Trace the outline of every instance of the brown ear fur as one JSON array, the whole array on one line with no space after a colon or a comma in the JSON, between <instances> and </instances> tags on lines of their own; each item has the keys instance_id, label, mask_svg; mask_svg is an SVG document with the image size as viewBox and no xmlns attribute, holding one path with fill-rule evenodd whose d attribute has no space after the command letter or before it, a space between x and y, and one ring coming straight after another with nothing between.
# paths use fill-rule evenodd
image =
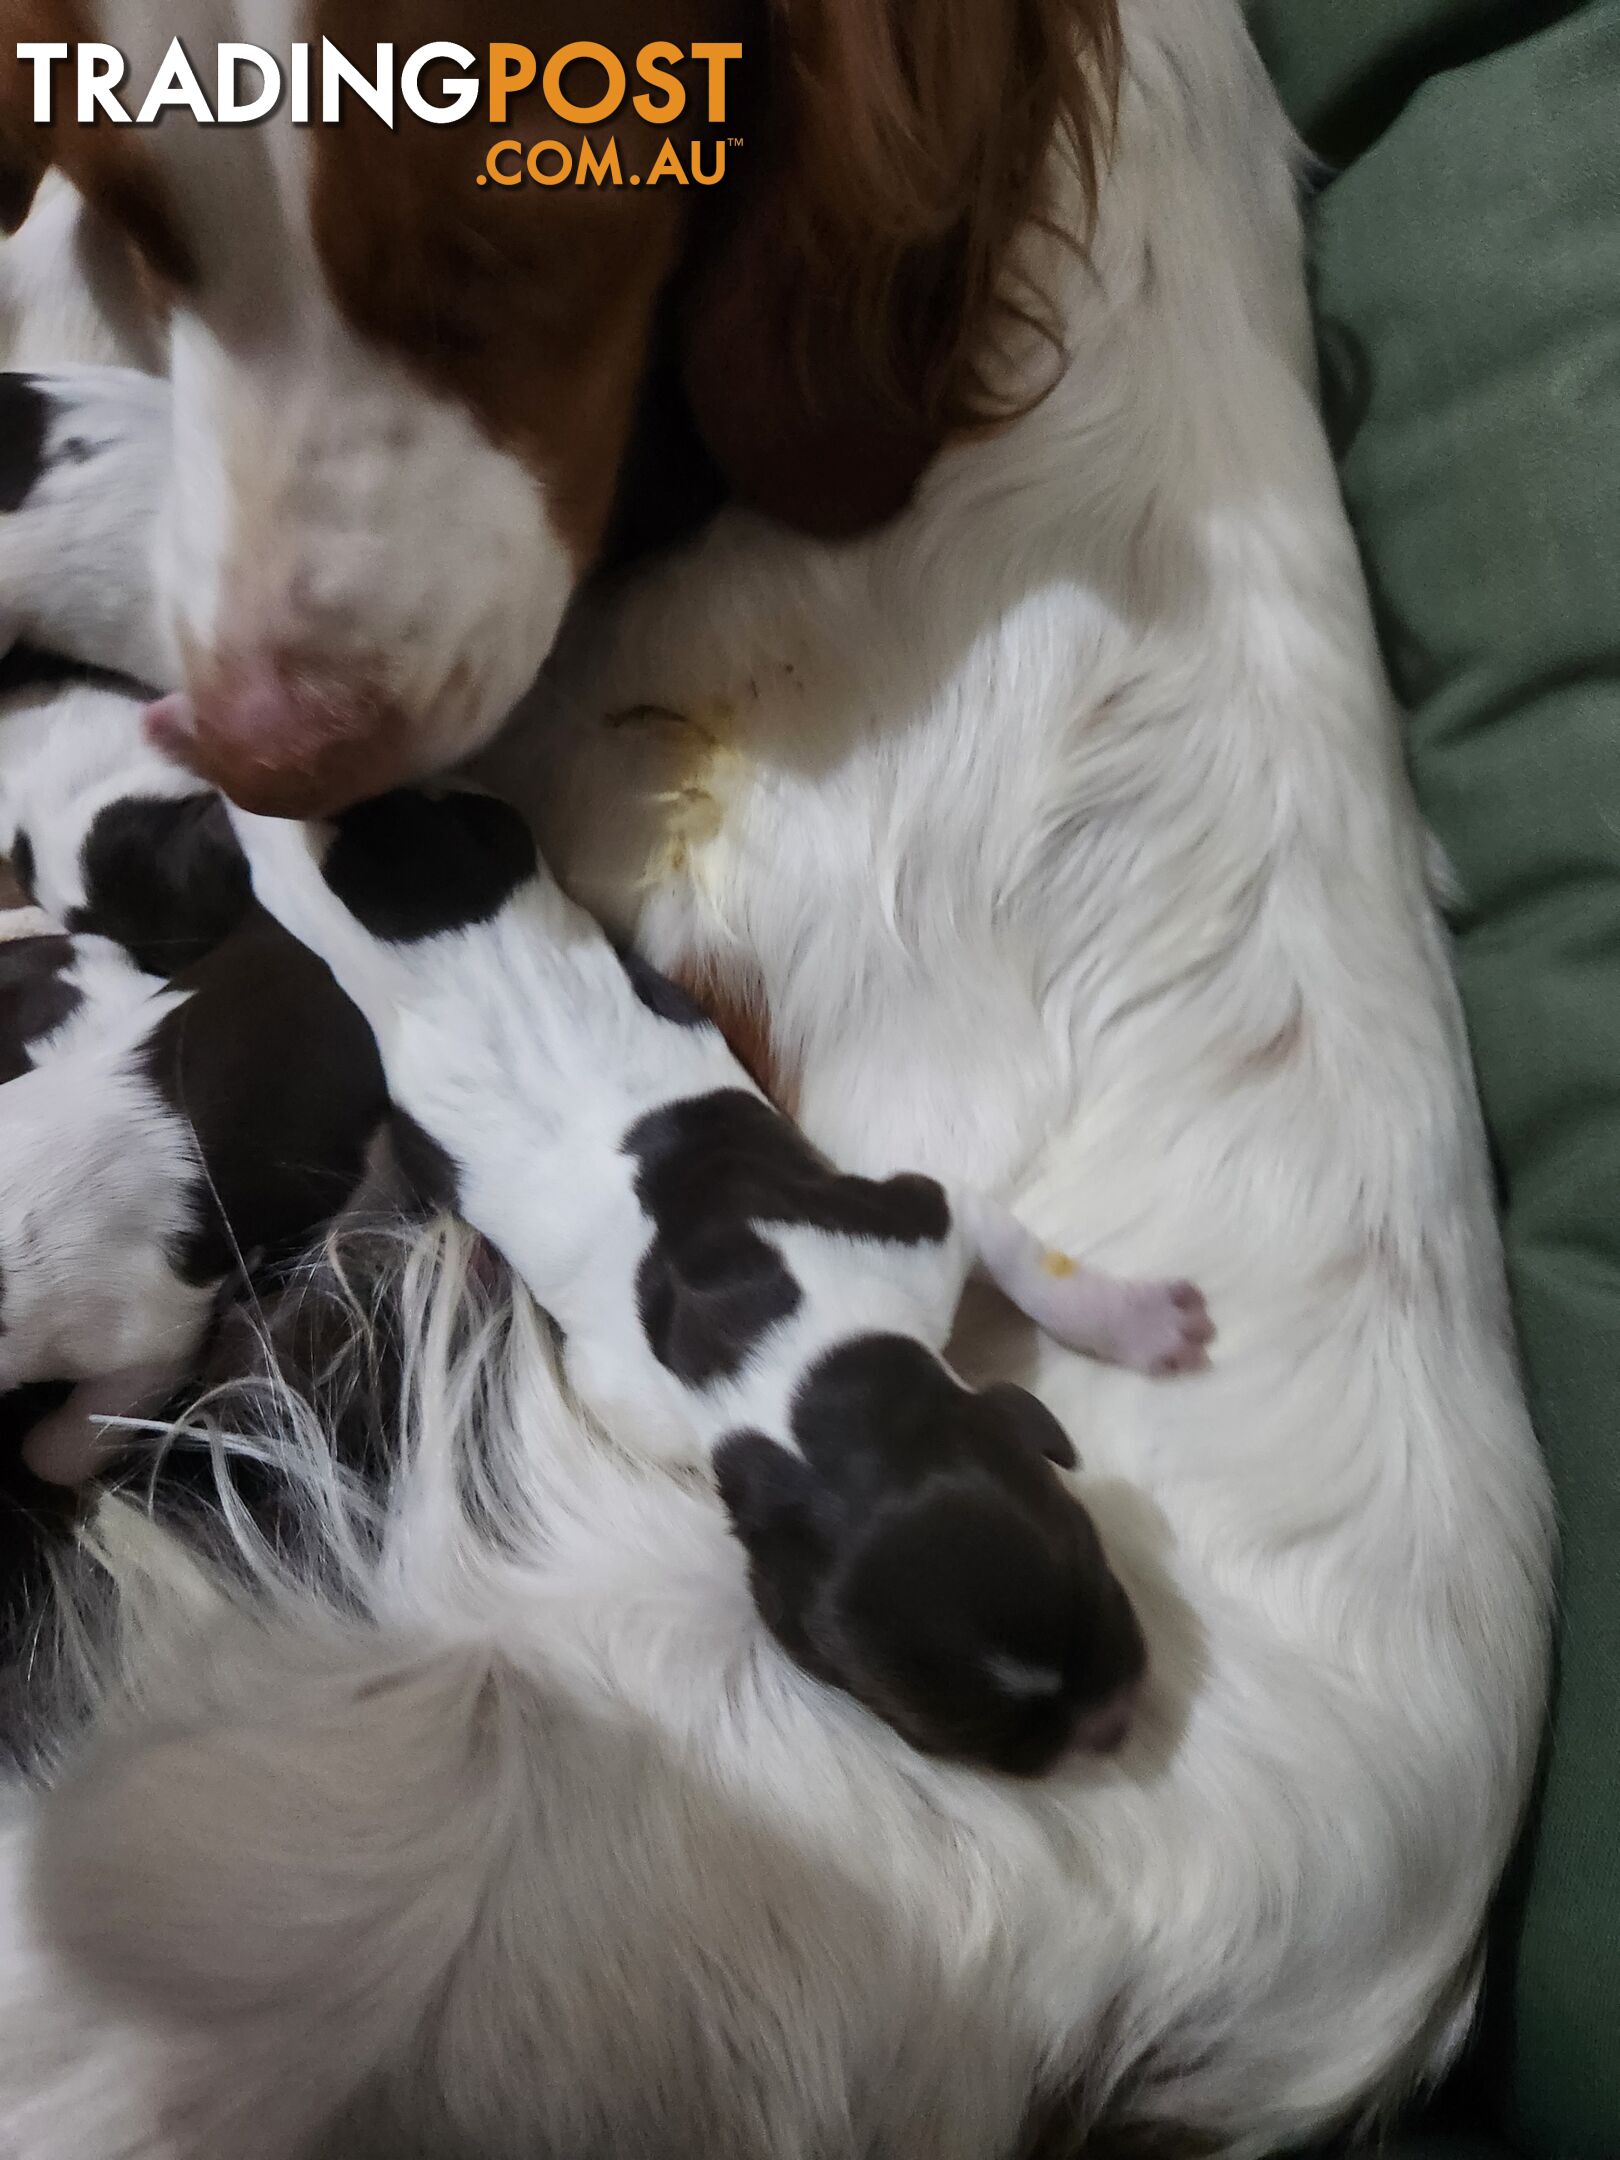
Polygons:
<instances>
[{"instance_id":1,"label":"brown ear fur","mask_svg":"<svg viewBox=\"0 0 1620 2160\"><path fill-rule=\"evenodd\" d=\"M15 112L7 83L0 79L0 228L7 236L15 233L27 217L38 187L50 164L49 134L44 128L30 124L25 111ZM13 57L11 68L19 66Z\"/></svg>"},{"instance_id":2,"label":"brown ear fur","mask_svg":"<svg viewBox=\"0 0 1620 2160\"><path fill-rule=\"evenodd\" d=\"M996 387L998 332L1032 325L1057 341L1039 295L1020 288L1009 254L1019 228L1046 215L1052 148L1063 137L1073 149L1087 208L1094 212L1112 124L1122 45L1116 0L778 0L772 21L771 105L745 154L770 158L721 211L729 221L690 290L684 349L688 397L712 452L740 499L812 532L834 536L860 531L903 508L927 462L951 429L1016 410Z\"/></svg>"}]
</instances>

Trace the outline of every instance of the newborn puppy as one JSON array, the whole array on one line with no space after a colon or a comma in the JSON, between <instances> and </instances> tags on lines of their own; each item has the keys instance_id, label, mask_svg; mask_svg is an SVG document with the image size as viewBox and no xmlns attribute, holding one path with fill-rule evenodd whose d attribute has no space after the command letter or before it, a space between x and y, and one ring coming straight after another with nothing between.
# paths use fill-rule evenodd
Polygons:
<instances>
[{"instance_id":1,"label":"newborn puppy","mask_svg":"<svg viewBox=\"0 0 1620 2160\"><path fill-rule=\"evenodd\" d=\"M1165 1373L1203 1364L1212 1329L1191 1285L1118 1283L1050 1253L993 1203L911 1174L876 1180L839 1174L766 1102L712 1027L675 987L614 946L547 876L521 818L486 796L464 792L386 796L330 824L304 827L232 813L261 903L324 958L375 1029L394 1102L418 1128L417 1165L436 1164L443 1194L498 1247L564 1332L570 1381L615 1431L667 1456L708 1460L744 1551L758 1610L791 1656L865 1703L917 1746L1016 1773L1041 1772L1072 1742L1107 1748L1122 1739L1146 1661L1140 1629L1086 1515L1055 1473L1075 1460L1064 1432L1034 1398L1013 1386L967 1391L941 1360L967 1273L977 1263L1047 1329L1075 1347Z\"/></svg>"},{"instance_id":2,"label":"newborn puppy","mask_svg":"<svg viewBox=\"0 0 1620 2160\"><path fill-rule=\"evenodd\" d=\"M120 947L100 937L66 935L41 909L27 908L0 912L0 1085L14 1079L104 1026L108 1015L145 1002L162 984L139 970Z\"/></svg>"},{"instance_id":3,"label":"newborn puppy","mask_svg":"<svg viewBox=\"0 0 1620 2160\"><path fill-rule=\"evenodd\" d=\"M194 1364L223 1284L248 1262L294 1255L342 1205L362 1175L366 1148L387 1107L371 1033L322 964L265 917L255 915L214 952L166 986L89 997L95 941L69 937L36 941L34 977L11 1050L30 1064L0 1095L0 1392L47 1380L75 1382L72 1396L33 1427L23 1447L28 1467L51 1483L82 1483L109 1452L98 1418L142 1415L161 1407Z\"/></svg>"},{"instance_id":4,"label":"newborn puppy","mask_svg":"<svg viewBox=\"0 0 1620 2160\"><path fill-rule=\"evenodd\" d=\"M114 939L148 972L168 977L201 958L244 918L251 898L247 875L219 798L150 748L141 731L142 700L131 691L73 678L50 680L12 676L14 687L0 697L0 858L8 858L23 890L69 931L90 931Z\"/></svg>"}]
</instances>

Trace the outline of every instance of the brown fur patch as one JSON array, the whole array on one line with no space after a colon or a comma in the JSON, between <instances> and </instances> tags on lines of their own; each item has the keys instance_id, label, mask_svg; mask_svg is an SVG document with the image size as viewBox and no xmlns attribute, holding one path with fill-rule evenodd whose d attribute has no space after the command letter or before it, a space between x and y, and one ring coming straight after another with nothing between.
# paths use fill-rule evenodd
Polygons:
<instances>
[{"instance_id":1,"label":"brown fur patch","mask_svg":"<svg viewBox=\"0 0 1620 2160\"><path fill-rule=\"evenodd\" d=\"M685 377L701 430L733 488L754 506L829 537L853 532L898 512L946 435L1017 410L1000 386L1008 334L1036 329L1052 340L1054 381L1063 363L1057 328L1044 297L1021 282L1011 258L1018 233L1049 215L1053 139L1066 138L1093 211L1110 145L1122 46L1117 0L802 0L775 20L764 171L720 207L727 231L698 278L689 304Z\"/></svg>"},{"instance_id":2,"label":"brown fur patch","mask_svg":"<svg viewBox=\"0 0 1620 2160\"><path fill-rule=\"evenodd\" d=\"M490 124L486 105L453 129L426 124L401 108L394 131L352 100L342 126L314 131L313 227L316 245L339 306L356 329L399 358L431 388L466 404L496 441L513 449L546 483L554 517L580 563L593 559L601 543L647 360L657 302L680 253L696 190L677 186L477 186L487 152L502 140L555 139L575 153L607 132L617 139L625 172L650 169L663 136L707 138L706 63L678 69L690 89L686 115L666 130L641 120L629 98L601 131L563 123L533 90L514 98L506 124ZM459 0L453 34L478 53L491 41L527 44L541 57L576 39L593 39L628 61L653 39L679 44L737 37L741 0ZM441 0L318 0L311 31L355 55L388 38L403 52L446 35Z\"/></svg>"},{"instance_id":3,"label":"brown fur patch","mask_svg":"<svg viewBox=\"0 0 1620 2160\"><path fill-rule=\"evenodd\" d=\"M192 282L195 264L159 174L137 129L115 126L105 119L79 126L64 82L59 82L52 123L43 126L32 120L32 73L16 57L17 42L31 40L80 42L97 34L92 11L80 0L8 0L5 41L0 44L0 225L13 232L26 215L39 182L50 165L58 165L81 193L133 243L150 271L167 285L182 288Z\"/></svg>"},{"instance_id":4,"label":"brown fur patch","mask_svg":"<svg viewBox=\"0 0 1620 2160\"><path fill-rule=\"evenodd\" d=\"M475 51L506 41L546 54L576 39L596 40L627 60L651 41L741 43L736 102L722 127L706 123L706 64L687 62L688 111L668 129L640 118L629 98L599 132L560 121L533 90L514 99L507 123L434 127L401 107L393 132L354 97L341 127L311 129L314 240L338 303L359 332L398 356L435 390L459 400L545 479L559 527L582 566L599 552L630 436L661 299L695 232L698 243L677 312L686 392L700 432L731 490L757 507L817 533L852 534L898 512L947 434L1015 411L999 384L1009 334L1034 328L1052 339L1054 380L1063 359L1045 297L1022 282L1013 255L1018 233L1049 215L1053 138L1065 138L1093 208L1109 148L1122 45L1117 0L501 0L461 0L454 30ZM183 224L137 131L109 126L36 128L15 37L77 40L93 32L94 0L13 0L0 70L0 221L15 225L50 159L130 235L159 279L183 287L194 275ZM477 185L485 155L497 141L553 138L574 153L616 137L627 169L649 170L666 131L682 147L740 134L720 187ZM315 0L302 32L357 56L386 38L402 53L445 34L439 0Z\"/></svg>"},{"instance_id":5,"label":"brown fur patch","mask_svg":"<svg viewBox=\"0 0 1620 2160\"><path fill-rule=\"evenodd\" d=\"M756 970L743 966L728 968L711 959L675 968L671 979L708 1014L720 1029L734 1056L774 1105L789 1116L796 1114L797 1080L778 1061L764 985Z\"/></svg>"}]
</instances>

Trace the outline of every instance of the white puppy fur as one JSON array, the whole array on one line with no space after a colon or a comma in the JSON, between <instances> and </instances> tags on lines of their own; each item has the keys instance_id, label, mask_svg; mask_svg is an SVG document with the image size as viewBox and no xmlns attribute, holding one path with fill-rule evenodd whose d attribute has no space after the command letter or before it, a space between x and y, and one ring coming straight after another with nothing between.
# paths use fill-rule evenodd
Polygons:
<instances>
[{"instance_id":1,"label":"white puppy fur","mask_svg":"<svg viewBox=\"0 0 1620 2160\"><path fill-rule=\"evenodd\" d=\"M75 1001L59 1023L42 1031L24 1046L28 1063L35 1068L104 1038L110 1021L120 1026L126 1014L143 1005L163 986L159 978L141 972L121 946L102 936L79 933L68 941L72 950L60 977ZM42 908L30 906L0 912L0 944L41 938L62 939L61 920Z\"/></svg>"},{"instance_id":2,"label":"white puppy fur","mask_svg":"<svg viewBox=\"0 0 1620 2160\"><path fill-rule=\"evenodd\" d=\"M200 783L148 745L140 727L140 699L117 689L70 681L53 690L31 690L0 699L0 858L10 856L21 830L27 833L34 898L58 923L70 920L88 901L82 845L99 812L130 797L176 801L204 792ZM103 563L98 582L109 583ZM0 580L0 595L10 589Z\"/></svg>"},{"instance_id":3,"label":"white puppy fur","mask_svg":"<svg viewBox=\"0 0 1620 2160\"><path fill-rule=\"evenodd\" d=\"M90 951L74 975L89 1001L43 1048L35 1069L8 1083L0 1100L0 1392L42 1379L79 1382L65 1404L32 1427L24 1455L37 1476L70 1485L90 1475L103 1448L98 1417L139 1415L161 1405L188 1369L207 1325L217 1285L197 1286L176 1269L173 1254L193 1227L199 1169L192 1133L141 1068L141 1049L164 1014L184 1000L138 974L103 940L85 940Z\"/></svg>"},{"instance_id":4,"label":"white puppy fur","mask_svg":"<svg viewBox=\"0 0 1620 2160\"><path fill-rule=\"evenodd\" d=\"M1262 2154L1395 2099L1446 2064L1470 2021L1483 1918L1526 1795L1544 1705L1550 1544L1548 1498L1521 1399L1468 1055L1356 560L1315 409L1289 135L1230 0L1126 0L1129 76L1092 262L1054 260L1072 363L1058 390L1019 422L941 459L913 512L869 544L824 550L734 515L585 624L506 769L531 768L558 869L663 964L708 962L759 984L810 1136L862 1168L912 1164L1012 1192L1043 1234L1129 1268L1186 1267L1222 1318L1218 1366L1169 1391L989 1326L965 1329L955 1355L972 1374L1031 1378L1087 1454L1086 1493L1147 1630L1155 1677L1132 1745L1027 1792L925 1763L757 1655L714 1503L577 1414L527 1300L482 1309L465 1241L442 1230L409 1255L400 1297L409 1364L397 1472L379 1509L346 1493L318 1424L289 1403L273 1445L304 1491L329 1575L292 1578L250 1547L256 1593L228 1592L117 1508L101 1530L124 1633L78 1779L16 1808L0 1941L0 2109L30 2160L289 2160L297 2153L815 2154L854 2147L925 2160L1012 2153L1043 2095L1065 2095L1074 2120L1187 2125L1225 2154Z\"/></svg>"}]
</instances>

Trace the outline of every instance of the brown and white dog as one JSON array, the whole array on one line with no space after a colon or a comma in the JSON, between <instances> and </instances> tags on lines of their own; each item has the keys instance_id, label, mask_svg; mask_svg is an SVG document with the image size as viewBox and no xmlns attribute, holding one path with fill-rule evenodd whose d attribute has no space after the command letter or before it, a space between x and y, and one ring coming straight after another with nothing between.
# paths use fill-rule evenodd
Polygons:
<instances>
[{"instance_id":1,"label":"brown and white dog","mask_svg":"<svg viewBox=\"0 0 1620 2160\"><path fill-rule=\"evenodd\" d=\"M805 1L787 10L806 110L751 145L783 145L782 192L846 208L850 307L928 232L957 265L958 307L925 285L913 330L967 322L1001 238L1032 208L1021 234L1069 358L1012 338L1015 417L951 441L883 529L836 546L730 508L701 537L577 609L515 749L559 879L666 973L756 988L757 1034L811 1144L866 1175L909 1166L1009 1198L1045 1239L1129 1274L1188 1267L1222 1314L1218 1367L1170 1389L1039 1342L995 1310L966 1313L950 1357L972 1384L1023 1383L1088 1444L1081 1490L1148 1639L1149 1673L1131 1736L1116 1756L1063 1761L1035 1791L923 1757L760 1644L718 1499L583 1413L532 1300L497 1282L454 1227L406 1240L382 1303L351 1283L354 1359L316 1405L269 1390L209 1426L220 1450L273 1461L293 1483L298 1536L286 1553L224 1527L232 1568L106 1503L90 1609L115 1616L76 1773L15 1796L0 1850L0 2124L29 2160L398 2160L409 2154L929 2160L1195 2150L1246 2160L1307 2145L1439 2074L1468 2030L1484 1916L1530 1783L1546 1669L1548 1501L1520 1394L1468 1055L1356 556L1316 408L1291 136L1232 0L1126 0L1119 120L1087 255L1087 192L1053 128L1101 48L1089 8ZM764 434L782 381L707 370L688 317L690 399L739 491L825 525L852 504L854 422ZM425 531L411 482L368 478L377 563L461 649L478 642L454 575L428 611L421 568L480 506L449 483ZM433 756L409 622L354 580L355 623L416 728L371 744ZM176 315L176 377L206 430L212 384L250 379L256 355L185 304ZM229 155L169 120L149 140L177 217L231 187ZM772 259L762 173L731 195L731 247ZM782 316L768 280L738 275L701 320ZM337 1443L378 1425L389 1480L356 1492ZM184 604L211 640L217 586L204 520ZM75 1715L28 1667L47 1742ZM805 375L831 389L846 341L829 330ZM109 355L50 346L32 309L25 363ZM108 578L138 586L144 551L132 525ZM366 1367L379 1342L400 1369L396 1403ZM795 444L796 503L761 448ZM310 460L310 410L289 390L286 418ZM400 213L408 231L438 231L436 197ZM337 395L317 338L297 366ZM827 295L791 249L792 295Z\"/></svg>"},{"instance_id":2,"label":"brown and white dog","mask_svg":"<svg viewBox=\"0 0 1620 2160\"><path fill-rule=\"evenodd\" d=\"M154 304L167 311L175 414L152 638L171 696L151 721L163 744L249 809L321 812L462 758L491 735L545 659L574 589L602 553L661 311L667 301L686 398L727 488L758 507L819 532L857 531L900 508L949 426L997 402L984 351L999 314L1028 305L1006 281L1009 238L1045 201L1045 145L1061 123L1093 172L1118 33L1112 0L935 0L885 8L860 0L800 0L784 11L749 0L463 0L452 29L478 55L497 39L553 50L582 35L629 56L651 40L737 44L743 63L726 125L748 141L712 198L689 186L477 187L486 151L516 123L438 127L401 109L395 134L353 97L340 126L294 126L287 101L261 125L217 128L171 110L152 126L78 125L69 94L48 128L33 123L33 79L10 43L0 58L0 214L14 230L53 161L134 250ZM7 40L110 41L146 84L177 32L198 53L234 36L285 58L294 39L325 39L362 60L384 35L404 54L446 33L435 0L240 0L154 12L140 0L22 0L7 13ZM656 131L628 102L614 122L629 168L650 166ZM576 145L588 131L546 116L546 132Z\"/></svg>"}]
</instances>

